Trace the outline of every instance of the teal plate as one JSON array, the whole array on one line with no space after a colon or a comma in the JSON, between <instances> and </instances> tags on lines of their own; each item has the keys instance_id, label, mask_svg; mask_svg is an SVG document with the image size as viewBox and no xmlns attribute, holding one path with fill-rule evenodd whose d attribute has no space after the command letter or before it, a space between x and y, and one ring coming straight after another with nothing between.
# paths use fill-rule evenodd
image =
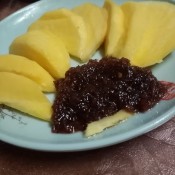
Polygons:
<instances>
[{"instance_id":1,"label":"teal plate","mask_svg":"<svg viewBox=\"0 0 175 175\"><path fill-rule=\"evenodd\" d=\"M111 128L107 129L103 132L90 138L85 138L83 133L79 132L72 134L54 134L51 132L51 128L49 124L43 121L38 120L18 112L0 108L0 140L20 147L32 149L36 150L49 151L58 151L62 152L67 151L78 151L94 149L104 147L111 145L120 143L138 136L150 131L157 127L161 125L172 118L175 114L175 98L174 100L162 101L154 107L154 108L143 114L138 114L131 117L127 120ZM83 3L87 2L91 2L101 6L104 2L101 0L74 0L76 1L68 0L44 0L33 4L15 13L4 20L0 22L0 54L4 54L8 53L9 46L14 39L16 37L23 33L25 33L29 25L39 17L45 12L54 9L62 7L71 8ZM174 67L175 63L175 53L172 53L164 62L158 65L154 66L153 70L153 74L160 80L175 82L175 71ZM71 62L72 66L76 66L78 63L72 60ZM99 53L97 52L93 58L100 58ZM117 4L125 1L116 0ZM53 99L53 95L48 95L48 98Z\"/></svg>"}]
</instances>

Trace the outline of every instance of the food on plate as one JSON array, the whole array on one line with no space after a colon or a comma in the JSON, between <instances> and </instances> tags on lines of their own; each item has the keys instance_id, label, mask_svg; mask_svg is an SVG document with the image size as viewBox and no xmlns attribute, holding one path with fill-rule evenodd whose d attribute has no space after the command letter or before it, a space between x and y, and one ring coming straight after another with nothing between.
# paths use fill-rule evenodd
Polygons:
<instances>
[{"instance_id":1,"label":"food on plate","mask_svg":"<svg viewBox=\"0 0 175 175\"><path fill-rule=\"evenodd\" d=\"M43 68L37 63L24 57L10 54L6 55L0 55L0 72L9 72L14 73L25 76L31 79L40 85L42 89L42 91L47 92L53 92L55 91L54 82L53 82L54 80L52 76Z\"/></svg>"},{"instance_id":2,"label":"food on plate","mask_svg":"<svg viewBox=\"0 0 175 175\"><path fill-rule=\"evenodd\" d=\"M70 10L63 8L51 11L44 14L35 22L29 27L29 31L32 30L45 30L49 31L53 33L63 41L69 53L74 56L82 60L82 61L86 61L91 58L91 57L103 42L107 29L107 14L106 10L91 3L85 3Z\"/></svg>"},{"instance_id":3,"label":"food on plate","mask_svg":"<svg viewBox=\"0 0 175 175\"><path fill-rule=\"evenodd\" d=\"M120 41L116 40L116 45L118 45L117 49L113 49L113 53L109 53L113 56L119 57L125 57L130 59L132 65L136 65L141 67L145 67L153 65L160 62L170 53L175 49L175 41L171 38L175 38L175 34L174 30L175 26L175 7L173 4L165 2L147 1L141 2L127 2L120 6L118 12L123 11L124 17L124 32L118 32ZM121 31L123 24L122 19L120 24L116 23L111 23L109 27L111 34L111 39L113 34L114 38L117 34L111 30L118 27L117 31ZM116 8L116 5L107 1L106 3L112 8L108 8L111 15L109 15L109 21L111 21L114 16L112 13L112 9ZM117 12L114 13L117 14Z\"/></svg>"},{"instance_id":4,"label":"food on plate","mask_svg":"<svg viewBox=\"0 0 175 175\"><path fill-rule=\"evenodd\" d=\"M134 114L129 112L128 112L124 110L121 110L116 113L110 116L105 117L97 121L92 122L87 125L87 127L84 132L85 136L88 137L92 136L101 132L105 129L111 127L115 125L121 121L123 121L127 119Z\"/></svg>"},{"instance_id":5,"label":"food on plate","mask_svg":"<svg viewBox=\"0 0 175 175\"><path fill-rule=\"evenodd\" d=\"M38 19L41 20L51 20L55 19L66 18L66 17L68 18L73 16L77 16L76 14L69 9L64 8L60 8L55 10L53 10L45 13Z\"/></svg>"},{"instance_id":6,"label":"food on plate","mask_svg":"<svg viewBox=\"0 0 175 175\"><path fill-rule=\"evenodd\" d=\"M51 110L51 104L45 95L42 93L41 88L39 85L30 79L23 76L12 73L6 72L0 72L0 104L3 104L35 117L43 120L50 121L52 111Z\"/></svg>"},{"instance_id":7,"label":"food on plate","mask_svg":"<svg viewBox=\"0 0 175 175\"><path fill-rule=\"evenodd\" d=\"M69 69L70 65L70 60L69 55L62 41L55 37L52 33L46 32L39 30L35 30L37 31L31 31L24 34L16 38L12 43L10 47L10 53L13 54L23 56L30 59L35 61L39 64L45 69L55 78L59 78L64 77L66 71Z\"/></svg>"},{"instance_id":8,"label":"food on plate","mask_svg":"<svg viewBox=\"0 0 175 175\"><path fill-rule=\"evenodd\" d=\"M105 58L104 58L99 61L94 60L90 60L89 63L84 65L73 68L66 72L65 78L60 79L55 82L55 85L57 93L56 98L53 105L52 126L52 131L56 133L70 133L78 131L84 131L89 123L100 120L105 117L113 115L117 112L121 110L125 110L129 112L142 112L146 111L154 106L164 95L166 91L166 87L162 84L152 75L151 71L145 68L140 68L135 66L131 66L128 59L124 58L119 59L112 57ZM113 118L107 122L111 122L107 126L113 125Z\"/></svg>"},{"instance_id":9,"label":"food on plate","mask_svg":"<svg viewBox=\"0 0 175 175\"><path fill-rule=\"evenodd\" d=\"M107 13L106 9L100 7L94 4L90 3L85 3L83 4L78 6L72 9L73 12L82 17L86 25L86 27L88 31L88 43L86 49L86 50L88 53L88 59L92 58L91 57L95 52L101 45L103 42L106 35L107 29Z\"/></svg>"},{"instance_id":10,"label":"food on plate","mask_svg":"<svg viewBox=\"0 0 175 175\"><path fill-rule=\"evenodd\" d=\"M56 39L57 38L60 39L64 44L66 48L66 49L69 53L70 54L85 61L86 60L88 56L86 52L88 37L88 35L85 22L84 21L80 16L75 14L75 15L68 18L62 18L46 20L39 20L35 22L29 27L29 31L33 31L37 30L42 31L48 31L54 34Z\"/></svg>"},{"instance_id":11,"label":"food on plate","mask_svg":"<svg viewBox=\"0 0 175 175\"><path fill-rule=\"evenodd\" d=\"M111 0L106 0L104 4L104 8L107 10L108 14L108 28L107 33L105 39L105 48L104 46L105 51L105 55L112 55L115 53L117 56L122 48L122 42L124 38L122 37L125 37L125 33L124 14L120 6L115 3Z\"/></svg>"},{"instance_id":12,"label":"food on plate","mask_svg":"<svg viewBox=\"0 0 175 175\"><path fill-rule=\"evenodd\" d=\"M14 40L10 47L10 53L17 55L13 60L9 54L7 60L0 66L0 83L6 80L1 75L5 74L7 78L6 86L9 88L0 87L0 91L4 91L7 95L9 90L13 95L12 102L9 96L3 96L9 103L1 101L3 103L34 116L49 121L52 113L52 131L56 133L72 133L78 131L83 131L87 137L100 132L131 116L135 112L144 112L151 108L162 99L166 92L166 87L153 76L150 70L144 68L161 62L165 57L175 49L175 34L174 30L175 26L175 6L169 3L148 1L138 2L127 2L121 5L117 4L111 0L106 0L102 8L92 3L82 4L71 9L62 8L51 11L44 14L36 21L30 25L27 32ZM91 60L87 64L74 68L70 68L70 62L69 54L84 62L88 61L95 52L104 42L105 57L99 61ZM37 90L36 85L32 80L42 84L42 90L48 92L53 91L53 79L55 78L56 97L51 111L51 105L49 101L40 97L44 104L39 106L37 95L43 96L41 89ZM20 87L27 87L27 90L21 91L21 96L16 85L14 91L11 92L9 87L14 75L14 81L21 82ZM36 63L35 61L47 71L53 78L49 78L42 73L45 70L35 70ZM27 102L21 107L19 101L19 97ZM29 97L30 92L32 94L33 105L28 102ZM46 79L48 83L52 81L51 87L44 87ZM24 60L21 56L23 56L34 61ZM1 73L1 71L8 71L14 73ZM26 92L31 85L29 94ZM32 67L32 73L30 73L29 67ZM31 81L28 87L26 81ZM24 66L18 67L20 62ZM29 103L29 110L25 105ZM40 111L42 107L45 111ZM26 78L20 75L28 76ZM36 95L36 101L33 100ZM38 78L42 79L41 83ZM28 66L28 62L32 65Z\"/></svg>"}]
</instances>

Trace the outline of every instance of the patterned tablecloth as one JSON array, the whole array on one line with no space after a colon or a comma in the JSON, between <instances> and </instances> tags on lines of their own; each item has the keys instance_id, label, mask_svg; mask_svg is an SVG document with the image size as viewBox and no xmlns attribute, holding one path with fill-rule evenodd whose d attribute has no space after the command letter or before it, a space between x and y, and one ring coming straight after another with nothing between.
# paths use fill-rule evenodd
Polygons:
<instances>
[{"instance_id":1,"label":"patterned tablecloth","mask_svg":"<svg viewBox=\"0 0 175 175\"><path fill-rule=\"evenodd\" d=\"M174 118L157 129L147 134L121 144L109 147L91 151L70 153L55 153L39 152L28 150L23 149L13 146L7 144L0 141L0 175L70 175L131 175L135 175L139 174L144 175L175 175L175 118ZM17 0L0 0L0 19L2 19L11 13L31 3L32 2L28 0L23 1Z\"/></svg>"}]
</instances>

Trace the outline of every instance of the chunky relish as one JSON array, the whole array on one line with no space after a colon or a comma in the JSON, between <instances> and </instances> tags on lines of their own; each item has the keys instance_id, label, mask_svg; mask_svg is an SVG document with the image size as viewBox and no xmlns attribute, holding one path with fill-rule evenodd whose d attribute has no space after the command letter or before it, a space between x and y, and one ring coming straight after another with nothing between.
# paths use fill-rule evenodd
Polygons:
<instances>
[{"instance_id":1,"label":"chunky relish","mask_svg":"<svg viewBox=\"0 0 175 175\"><path fill-rule=\"evenodd\" d=\"M154 77L149 69L131 66L129 60L125 58L118 59L111 57L105 57L99 61L95 60L90 60L87 64L73 68L72 68L67 71L64 79L60 79L55 82L57 93L53 106L52 127L52 131L58 133L71 133L77 131L82 131L86 129L88 123L99 120L104 117L109 116L113 114L122 109L124 109L133 112L142 112L146 111L154 106L164 95L166 91L165 86Z\"/></svg>"}]
</instances>

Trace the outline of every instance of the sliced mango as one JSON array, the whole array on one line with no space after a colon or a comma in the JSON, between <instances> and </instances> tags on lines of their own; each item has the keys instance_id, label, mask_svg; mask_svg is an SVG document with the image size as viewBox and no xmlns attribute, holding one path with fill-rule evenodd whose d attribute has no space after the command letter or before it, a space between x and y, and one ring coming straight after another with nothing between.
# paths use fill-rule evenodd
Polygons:
<instances>
[{"instance_id":1,"label":"sliced mango","mask_svg":"<svg viewBox=\"0 0 175 175\"><path fill-rule=\"evenodd\" d=\"M101 132L105 129L111 127L115 125L121 121L122 121L133 115L132 113L127 112L123 110L120 110L120 111L111 116L106 117L101 119L98 121L93 122L89 124L88 125L85 131L85 136L87 137L97 134Z\"/></svg>"},{"instance_id":2,"label":"sliced mango","mask_svg":"<svg viewBox=\"0 0 175 175\"><path fill-rule=\"evenodd\" d=\"M54 80L53 77L44 69L37 63L24 57L15 55L10 55L0 55L0 72L9 72L14 73L25 76L31 79L40 85L42 89L42 91L47 92L53 92L55 91L54 82L53 84Z\"/></svg>"},{"instance_id":3,"label":"sliced mango","mask_svg":"<svg viewBox=\"0 0 175 175\"><path fill-rule=\"evenodd\" d=\"M109 56L113 55L118 56L123 45L122 46L125 34L125 27L124 14L120 6L115 3L111 0L106 0L104 4L104 8L107 10L108 14L108 28L105 40L105 55Z\"/></svg>"},{"instance_id":4,"label":"sliced mango","mask_svg":"<svg viewBox=\"0 0 175 175\"><path fill-rule=\"evenodd\" d=\"M44 94L41 91L41 90L40 86L33 81L23 76L12 73L6 72L0 72L0 104L3 104L16 109L22 112L26 113L35 117L41 119L48 121L50 121L51 116L52 112L51 108L51 104Z\"/></svg>"},{"instance_id":5,"label":"sliced mango","mask_svg":"<svg viewBox=\"0 0 175 175\"><path fill-rule=\"evenodd\" d=\"M65 73L70 67L70 60L69 55L64 45L61 40L49 32L45 32L40 30L34 30L36 31L31 31L16 38L13 42L10 47L10 53L13 54L20 55L35 61L41 65L44 68L55 78L59 78L64 77Z\"/></svg>"},{"instance_id":6,"label":"sliced mango","mask_svg":"<svg viewBox=\"0 0 175 175\"><path fill-rule=\"evenodd\" d=\"M65 8L61 8L54 10L44 13L39 19L40 20L50 20L64 18L69 17L76 16L76 14L70 10Z\"/></svg>"},{"instance_id":7,"label":"sliced mango","mask_svg":"<svg viewBox=\"0 0 175 175\"><path fill-rule=\"evenodd\" d=\"M88 39L89 39L87 44L86 51L90 53L88 53L89 60L94 53L99 47L103 42L106 34L107 28L107 14L106 10L94 4L90 3L85 3L81 5L76 7L73 9L71 10L82 17L87 27L88 33Z\"/></svg>"},{"instance_id":8,"label":"sliced mango","mask_svg":"<svg viewBox=\"0 0 175 175\"><path fill-rule=\"evenodd\" d=\"M168 3L164 2L148 1L149 2L145 1L141 2L128 2L122 5L121 7L124 13L126 22L126 39L123 45L123 49L121 51L119 55L121 57L125 57L131 59L131 64L143 67L150 66L157 63L160 63L163 59L165 57L175 49L175 40L172 38L175 38L175 5Z\"/></svg>"},{"instance_id":9,"label":"sliced mango","mask_svg":"<svg viewBox=\"0 0 175 175\"><path fill-rule=\"evenodd\" d=\"M68 18L64 18L49 20L39 20L35 22L29 27L29 31L39 30L42 31L48 31L54 34L60 39L62 40L62 41L65 45L68 52L72 55L82 60L83 61L87 60L88 56L86 52L86 48L88 39L88 36L85 22L83 21L82 17L78 16L79 15L75 15L73 16Z\"/></svg>"}]
</instances>

